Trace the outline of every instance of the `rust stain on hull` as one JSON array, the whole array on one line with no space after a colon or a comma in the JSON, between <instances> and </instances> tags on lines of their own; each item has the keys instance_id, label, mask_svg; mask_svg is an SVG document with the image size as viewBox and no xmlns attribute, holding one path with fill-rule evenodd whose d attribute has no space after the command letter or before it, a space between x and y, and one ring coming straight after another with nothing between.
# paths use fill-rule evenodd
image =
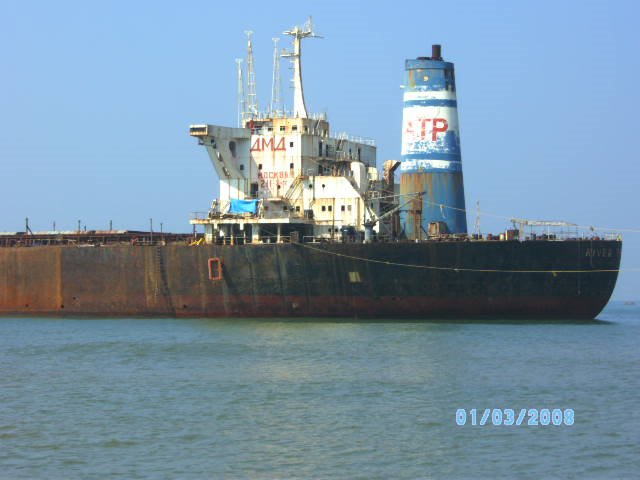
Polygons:
<instances>
[{"instance_id":1,"label":"rust stain on hull","mask_svg":"<svg viewBox=\"0 0 640 480\"><path fill-rule=\"evenodd\" d=\"M444 242L357 244L329 244L310 248L298 244L222 246L214 245L191 247L180 245L133 247L129 246L0 248L0 314L59 315L227 317L312 317L473 318L479 317L542 318L594 318L608 301L616 282L617 272L587 272L594 269L619 269L621 242L581 240L560 242ZM399 263L457 268L531 270L588 270L583 273L510 273L470 272L403 267ZM213 257L219 258L223 267L222 280L212 280L209 275L209 260ZM387 263L366 262L358 259L376 259ZM601 252L596 257L588 252Z\"/></svg>"}]
</instances>

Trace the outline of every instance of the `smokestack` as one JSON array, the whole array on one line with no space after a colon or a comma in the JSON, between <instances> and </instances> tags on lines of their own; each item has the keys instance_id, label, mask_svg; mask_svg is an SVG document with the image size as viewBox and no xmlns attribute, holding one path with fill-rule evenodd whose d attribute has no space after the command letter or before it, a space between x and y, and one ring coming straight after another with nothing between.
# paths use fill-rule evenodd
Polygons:
<instances>
[{"instance_id":1,"label":"smokestack","mask_svg":"<svg viewBox=\"0 0 640 480\"><path fill-rule=\"evenodd\" d=\"M442 61L440 45L432 45L432 57L405 60L404 100L400 176L400 192L403 198L423 192L422 196L412 201L408 209L400 213L402 228L409 240L425 238L429 229L429 223L444 222L449 233L466 233L467 230L456 94L454 64Z\"/></svg>"},{"instance_id":2,"label":"smokestack","mask_svg":"<svg viewBox=\"0 0 640 480\"><path fill-rule=\"evenodd\" d=\"M432 53L431 60L433 60L442 61L441 50L441 45L437 44L433 44L432 47Z\"/></svg>"}]
</instances>

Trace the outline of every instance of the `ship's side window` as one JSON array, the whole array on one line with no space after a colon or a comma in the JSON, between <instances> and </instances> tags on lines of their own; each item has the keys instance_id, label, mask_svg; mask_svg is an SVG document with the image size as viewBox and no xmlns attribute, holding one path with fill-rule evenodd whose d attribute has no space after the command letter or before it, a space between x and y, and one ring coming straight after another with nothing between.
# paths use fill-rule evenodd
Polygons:
<instances>
[{"instance_id":1,"label":"ship's side window","mask_svg":"<svg viewBox=\"0 0 640 480\"><path fill-rule=\"evenodd\" d=\"M289 169L290 168L292 171L294 168L294 163L290 163Z\"/></svg>"},{"instance_id":2,"label":"ship's side window","mask_svg":"<svg viewBox=\"0 0 640 480\"><path fill-rule=\"evenodd\" d=\"M262 164L258 164L258 169L261 170L262 170Z\"/></svg>"},{"instance_id":3,"label":"ship's side window","mask_svg":"<svg viewBox=\"0 0 640 480\"><path fill-rule=\"evenodd\" d=\"M281 132L285 132L286 130L286 126L282 125L279 127L279 131Z\"/></svg>"},{"instance_id":4,"label":"ship's side window","mask_svg":"<svg viewBox=\"0 0 640 480\"><path fill-rule=\"evenodd\" d=\"M239 167L239 168L242 172L244 170L244 166L242 163Z\"/></svg>"},{"instance_id":5,"label":"ship's side window","mask_svg":"<svg viewBox=\"0 0 640 480\"><path fill-rule=\"evenodd\" d=\"M296 131L298 130L298 126L297 125L293 125L292 127L292 131Z\"/></svg>"},{"instance_id":6,"label":"ship's side window","mask_svg":"<svg viewBox=\"0 0 640 480\"><path fill-rule=\"evenodd\" d=\"M300 206L296 206L295 209L296 212L300 212Z\"/></svg>"},{"instance_id":7,"label":"ship's side window","mask_svg":"<svg viewBox=\"0 0 640 480\"><path fill-rule=\"evenodd\" d=\"M323 205L321 208L321 209L323 212L326 211L326 206Z\"/></svg>"},{"instance_id":8,"label":"ship's side window","mask_svg":"<svg viewBox=\"0 0 640 480\"><path fill-rule=\"evenodd\" d=\"M330 204L328 207L328 211L332 211L332 207Z\"/></svg>"},{"instance_id":9,"label":"ship's side window","mask_svg":"<svg viewBox=\"0 0 640 480\"><path fill-rule=\"evenodd\" d=\"M350 205L348 205L347 208L348 211L351 211L352 210L352 206Z\"/></svg>"},{"instance_id":10,"label":"ship's side window","mask_svg":"<svg viewBox=\"0 0 640 480\"><path fill-rule=\"evenodd\" d=\"M291 141L289 144L290 147L293 147L294 145L293 141L292 143Z\"/></svg>"},{"instance_id":11,"label":"ship's side window","mask_svg":"<svg viewBox=\"0 0 640 480\"><path fill-rule=\"evenodd\" d=\"M345 211L345 205L342 205L341 207L341 211Z\"/></svg>"}]
</instances>

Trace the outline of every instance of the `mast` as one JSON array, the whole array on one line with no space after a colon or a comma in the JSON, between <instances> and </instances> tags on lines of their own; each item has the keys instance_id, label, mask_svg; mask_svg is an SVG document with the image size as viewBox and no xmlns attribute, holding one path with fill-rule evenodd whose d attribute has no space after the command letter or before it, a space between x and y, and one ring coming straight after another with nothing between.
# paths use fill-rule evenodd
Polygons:
<instances>
[{"instance_id":1,"label":"mast","mask_svg":"<svg viewBox=\"0 0 640 480\"><path fill-rule=\"evenodd\" d=\"M252 37L253 31L249 30L244 32L248 36L247 53L247 101L248 99L247 112L249 117L253 118L258 116L258 105L256 91L253 53L252 42Z\"/></svg>"},{"instance_id":2,"label":"mast","mask_svg":"<svg viewBox=\"0 0 640 480\"><path fill-rule=\"evenodd\" d=\"M294 94L293 117L308 118L308 114L304 98L301 69L301 40L308 37L315 38L323 38L313 32L311 15L303 27L295 26L291 29L282 33L293 37L293 52L286 52L281 56L291 58L294 67L293 80Z\"/></svg>"},{"instance_id":3,"label":"mast","mask_svg":"<svg viewBox=\"0 0 640 480\"><path fill-rule=\"evenodd\" d=\"M274 43L273 64L272 87L272 91L270 111L272 117L276 117L281 109L280 90L281 85L280 74L280 57L278 53L278 44L279 38L276 37L272 39Z\"/></svg>"},{"instance_id":4,"label":"mast","mask_svg":"<svg viewBox=\"0 0 640 480\"><path fill-rule=\"evenodd\" d=\"M238 119L238 128L242 128L246 114L246 101L245 97L243 77L242 70L242 63L243 59L236 59L237 67L237 103L238 113L237 111Z\"/></svg>"}]
</instances>

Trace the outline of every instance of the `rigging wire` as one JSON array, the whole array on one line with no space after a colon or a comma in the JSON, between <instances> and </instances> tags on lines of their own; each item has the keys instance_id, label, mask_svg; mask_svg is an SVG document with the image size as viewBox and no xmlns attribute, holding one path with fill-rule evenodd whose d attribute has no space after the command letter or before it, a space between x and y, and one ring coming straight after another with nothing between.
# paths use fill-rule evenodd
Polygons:
<instances>
[{"instance_id":1,"label":"rigging wire","mask_svg":"<svg viewBox=\"0 0 640 480\"><path fill-rule=\"evenodd\" d=\"M337 252L333 252L320 248L314 247L304 243L293 243L305 248L326 254L358 261L410 268L444 271L485 273L524 273L528 274L535 273L549 273L555 275L562 273L569 273L573 274L580 273L608 273L631 272L640 272L640 268L622 269L602 269L580 270L524 270L502 269L482 269L455 267L441 267L429 265L422 265L402 263L354 256Z\"/></svg>"},{"instance_id":2,"label":"rigging wire","mask_svg":"<svg viewBox=\"0 0 640 480\"><path fill-rule=\"evenodd\" d=\"M604 227L589 225L583 225L573 224L569 226L571 227L579 229L588 229L593 231L597 230L615 232L636 233L640 233L640 228L622 228ZM468 213L467 209L452 206L423 199L423 202L433 206L441 207L441 209L445 208L453 210ZM482 209L481 214L485 216L503 219L510 221L516 217L512 216L508 216L487 212ZM413 193L409 193L407 194L398 194L376 197L379 199L384 199L400 197L409 195L413 195Z\"/></svg>"}]
</instances>

